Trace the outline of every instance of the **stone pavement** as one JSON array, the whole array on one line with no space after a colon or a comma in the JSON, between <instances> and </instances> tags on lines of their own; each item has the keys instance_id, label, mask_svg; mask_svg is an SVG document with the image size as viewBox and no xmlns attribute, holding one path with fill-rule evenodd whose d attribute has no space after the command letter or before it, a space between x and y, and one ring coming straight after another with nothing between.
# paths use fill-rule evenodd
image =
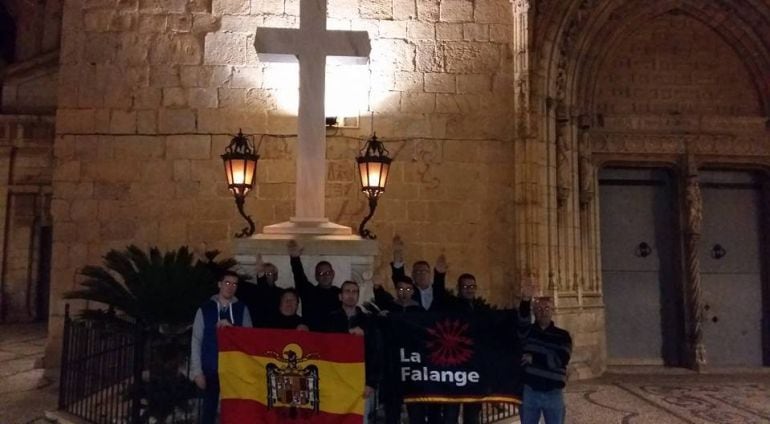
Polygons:
<instances>
[{"instance_id":1,"label":"stone pavement","mask_svg":"<svg viewBox=\"0 0 770 424\"><path fill-rule=\"evenodd\" d=\"M43 369L37 368L38 362L42 359L45 347L47 331L47 325L42 323L34 324L0 324L0 424L19 424L47 422L42 418L45 410L55 409L57 401L57 388L44 374Z\"/></svg>"},{"instance_id":2,"label":"stone pavement","mask_svg":"<svg viewBox=\"0 0 770 424\"><path fill-rule=\"evenodd\" d=\"M650 368L611 368L603 377L592 380L570 382L566 395L568 412L566 421L571 424L745 424L770 423L770 368L743 370L718 369L699 375L686 370L654 367ZM24 424L49 422L44 417L45 411L56 409L58 387L43 375L43 370L34 367L44 352L46 329L45 324L16 324L12 325L0 325L0 424Z\"/></svg>"},{"instance_id":3,"label":"stone pavement","mask_svg":"<svg viewBox=\"0 0 770 424\"><path fill-rule=\"evenodd\" d=\"M570 383L566 395L568 413L566 422L577 424L631 423L636 424L704 424L708 423L731 424L770 423L770 369L721 369L698 374L683 369L659 368L645 369L637 367L630 369L611 369L598 379Z\"/></svg>"}]
</instances>

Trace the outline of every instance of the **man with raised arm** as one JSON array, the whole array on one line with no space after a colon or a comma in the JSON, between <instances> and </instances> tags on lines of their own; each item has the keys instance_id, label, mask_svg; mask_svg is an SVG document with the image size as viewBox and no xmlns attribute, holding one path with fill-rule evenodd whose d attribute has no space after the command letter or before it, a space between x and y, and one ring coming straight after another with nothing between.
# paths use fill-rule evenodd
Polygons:
<instances>
[{"instance_id":1,"label":"man with raised arm","mask_svg":"<svg viewBox=\"0 0 770 424\"><path fill-rule=\"evenodd\" d=\"M445 285L446 272L448 267L444 254L438 256L432 277L429 262L422 260L416 261L412 267L412 279L414 284L413 299L424 311L437 311L443 309L446 305L448 298ZM433 403L410 403L406 406L410 422L419 423L438 424L442 423L442 405ZM393 261L391 265L392 279L397 290L399 282L405 281L406 275L404 268L404 242L397 234L393 240Z\"/></svg>"},{"instance_id":2,"label":"man with raised arm","mask_svg":"<svg viewBox=\"0 0 770 424\"><path fill-rule=\"evenodd\" d=\"M399 424L401 420L401 412L403 401L400 386L401 382L399 378L399 351L393 340L395 336L393 328L384 324L382 337L384 346L383 376L380 387L380 397L385 408L385 424ZM396 293L395 297L389 293L378 283L374 287L375 304L382 310L381 315L391 318L403 318L411 314L421 314L426 312L414 299L413 295L416 289L411 277L402 276L396 284Z\"/></svg>"},{"instance_id":3,"label":"man with raised arm","mask_svg":"<svg viewBox=\"0 0 770 424\"><path fill-rule=\"evenodd\" d=\"M477 284L476 279L472 274L464 273L458 277L457 284L457 296L451 303L447 305L446 309L464 316L469 316L475 313L482 313L491 309L489 305L482 299L476 297ZM481 407L481 403L465 403L461 405L459 403L453 404L443 404L443 420L444 424L455 424L459 421L460 411L462 407L462 420L463 424L478 424L480 421Z\"/></svg>"},{"instance_id":4,"label":"man with raised arm","mask_svg":"<svg viewBox=\"0 0 770 424\"><path fill-rule=\"evenodd\" d=\"M446 299L445 277L448 266L444 255L443 254L438 257L431 279L431 269L429 263L423 260L416 261L412 267L412 279L416 289L413 294L414 300L426 310L435 310L442 307ZM393 262L391 263L392 279L395 285L405 277L404 262L404 244L400 236L396 235L393 240Z\"/></svg>"},{"instance_id":5,"label":"man with raised arm","mask_svg":"<svg viewBox=\"0 0 770 424\"><path fill-rule=\"evenodd\" d=\"M276 282L278 278L278 269L273 263L263 263L261 254L257 252L256 259L256 272L257 280L255 284L248 282L242 282L238 287L236 295L241 302L245 303L248 307L255 327L264 327L275 320L279 312L279 307L280 299L283 293L283 289L277 286Z\"/></svg>"},{"instance_id":6,"label":"man with raised arm","mask_svg":"<svg viewBox=\"0 0 770 424\"><path fill-rule=\"evenodd\" d=\"M296 290L298 291L302 306L302 316L311 330L316 331L325 328L325 321L331 312L341 308L340 288L333 285L335 274L331 264L326 261L319 261L315 267L315 277L317 285L311 284L306 275L300 258L303 248L294 240L290 240L287 245Z\"/></svg>"}]
</instances>

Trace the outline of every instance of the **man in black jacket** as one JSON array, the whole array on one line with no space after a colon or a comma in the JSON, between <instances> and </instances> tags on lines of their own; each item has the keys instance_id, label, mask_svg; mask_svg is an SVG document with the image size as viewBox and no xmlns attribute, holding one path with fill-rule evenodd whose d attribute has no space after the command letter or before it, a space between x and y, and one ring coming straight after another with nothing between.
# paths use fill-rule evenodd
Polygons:
<instances>
[{"instance_id":1,"label":"man in black jacket","mask_svg":"<svg viewBox=\"0 0 770 424\"><path fill-rule=\"evenodd\" d=\"M420 312L425 310L414 300L413 295L416 289L412 279L403 275L395 284L396 288L396 296L394 297L389 293L379 284L374 284L374 299L376 306L386 313L395 312Z\"/></svg>"},{"instance_id":2,"label":"man in black jacket","mask_svg":"<svg viewBox=\"0 0 770 424\"><path fill-rule=\"evenodd\" d=\"M266 327L280 329L293 329L305 331L309 330L303 318L297 314L299 303L299 297L295 289L291 288L283 289L283 292L280 298L279 311L273 319L269 321Z\"/></svg>"},{"instance_id":3,"label":"man in black jacket","mask_svg":"<svg viewBox=\"0 0 770 424\"><path fill-rule=\"evenodd\" d=\"M238 287L236 294L240 301L247 305L255 327L264 327L274 320L278 314L280 298L284 290L277 286L276 282L278 278L278 270L276 266L271 263L263 263L261 254L256 254L256 272L257 280L256 284L248 282L242 282Z\"/></svg>"},{"instance_id":4,"label":"man in black jacket","mask_svg":"<svg viewBox=\"0 0 770 424\"><path fill-rule=\"evenodd\" d=\"M364 417L364 423L372 422L374 411L376 389L381 379L382 365L382 345L376 326L372 324L370 318L361 308L357 306L359 298L359 288L358 283L351 281L344 281L340 289L339 299L342 307L330 312L323 328L326 332L339 333L347 333L364 337L365 359L365 391L362 396L366 399Z\"/></svg>"},{"instance_id":5,"label":"man in black jacket","mask_svg":"<svg viewBox=\"0 0 770 424\"><path fill-rule=\"evenodd\" d=\"M287 245L290 258L290 262L296 288L302 304L302 316L312 331L322 330L325 326L324 322L331 312L340 308L340 288L333 285L335 273L330 263L326 261L317 262L315 269L315 277L318 285L311 284L306 275L300 257L303 249L292 239Z\"/></svg>"},{"instance_id":6,"label":"man in black jacket","mask_svg":"<svg viewBox=\"0 0 770 424\"><path fill-rule=\"evenodd\" d=\"M490 307L481 299L476 297L477 283L475 277L471 274L465 273L460 275L457 282L457 291L458 295L446 308L452 311L464 315L470 315L476 312L490 311ZM463 424L478 424L480 421L481 403L464 403L462 406ZM455 424L458 422L460 413L460 404L450 404L443 405L443 420L444 424Z\"/></svg>"},{"instance_id":7,"label":"man in black jacket","mask_svg":"<svg viewBox=\"0 0 770 424\"><path fill-rule=\"evenodd\" d=\"M410 314L419 314L426 312L412 297L416 289L411 278L403 276L396 283L396 297L392 296L379 284L374 286L375 303L382 311L381 315L385 317L380 319L384 347L383 376L380 388L380 396L385 408L385 424L399 424L401 420L401 412L403 401L400 387L399 372L399 354L396 345L393 341L395 337L393 327L388 324L390 319L409 319Z\"/></svg>"},{"instance_id":8,"label":"man in black jacket","mask_svg":"<svg viewBox=\"0 0 770 424\"><path fill-rule=\"evenodd\" d=\"M523 324L529 324L522 326L523 353L522 357L524 389L521 410L521 424L537 424L542 413L546 424L563 424L565 417L565 407L563 393L567 378L566 370L571 356L572 342L569 332L555 326L552 320L552 304L550 298L544 297L538 298L534 304L535 323L530 323L530 300L523 294L518 313Z\"/></svg>"}]
</instances>

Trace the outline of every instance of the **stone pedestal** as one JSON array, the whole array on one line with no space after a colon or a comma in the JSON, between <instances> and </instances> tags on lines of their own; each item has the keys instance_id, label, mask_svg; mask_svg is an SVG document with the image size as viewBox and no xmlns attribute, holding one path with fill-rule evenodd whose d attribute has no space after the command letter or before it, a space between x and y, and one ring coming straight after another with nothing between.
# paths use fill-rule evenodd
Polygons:
<instances>
[{"instance_id":1,"label":"stone pedestal","mask_svg":"<svg viewBox=\"0 0 770 424\"><path fill-rule=\"evenodd\" d=\"M235 240L234 251L235 258L241 266L242 271L255 278L256 253L261 253L263 261L275 264L279 271L278 285L282 287L293 287L293 280L287 247L288 240L296 240L299 245L303 247L302 262L309 280L315 284L314 272L316 264L323 259L331 263L335 271L334 284L338 286L345 280L352 280L359 283L361 291L360 298L362 302L371 299L373 295L372 279L374 262L378 252L377 241L363 239L356 235L334 235L265 233L246 239Z\"/></svg>"}]
</instances>

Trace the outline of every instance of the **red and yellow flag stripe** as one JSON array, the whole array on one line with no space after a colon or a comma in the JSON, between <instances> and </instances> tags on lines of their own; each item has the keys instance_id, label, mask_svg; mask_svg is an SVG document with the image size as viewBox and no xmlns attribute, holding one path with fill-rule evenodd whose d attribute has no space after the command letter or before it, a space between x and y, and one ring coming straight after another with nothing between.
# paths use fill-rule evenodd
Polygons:
<instances>
[{"instance_id":1,"label":"red and yellow flag stripe","mask_svg":"<svg viewBox=\"0 0 770 424\"><path fill-rule=\"evenodd\" d=\"M363 341L361 337L342 334L330 334L283 330L236 328L223 328L218 331L221 420L222 424L239 423L361 423L364 411L364 387L365 375ZM266 367L270 364L283 368L288 364L272 356L270 352L281 355L289 347L299 358L298 367L305 368L311 365L317 367L320 403L318 412L305 408L296 408L293 417L289 408L277 404L268 410L268 379Z\"/></svg>"}]
</instances>

